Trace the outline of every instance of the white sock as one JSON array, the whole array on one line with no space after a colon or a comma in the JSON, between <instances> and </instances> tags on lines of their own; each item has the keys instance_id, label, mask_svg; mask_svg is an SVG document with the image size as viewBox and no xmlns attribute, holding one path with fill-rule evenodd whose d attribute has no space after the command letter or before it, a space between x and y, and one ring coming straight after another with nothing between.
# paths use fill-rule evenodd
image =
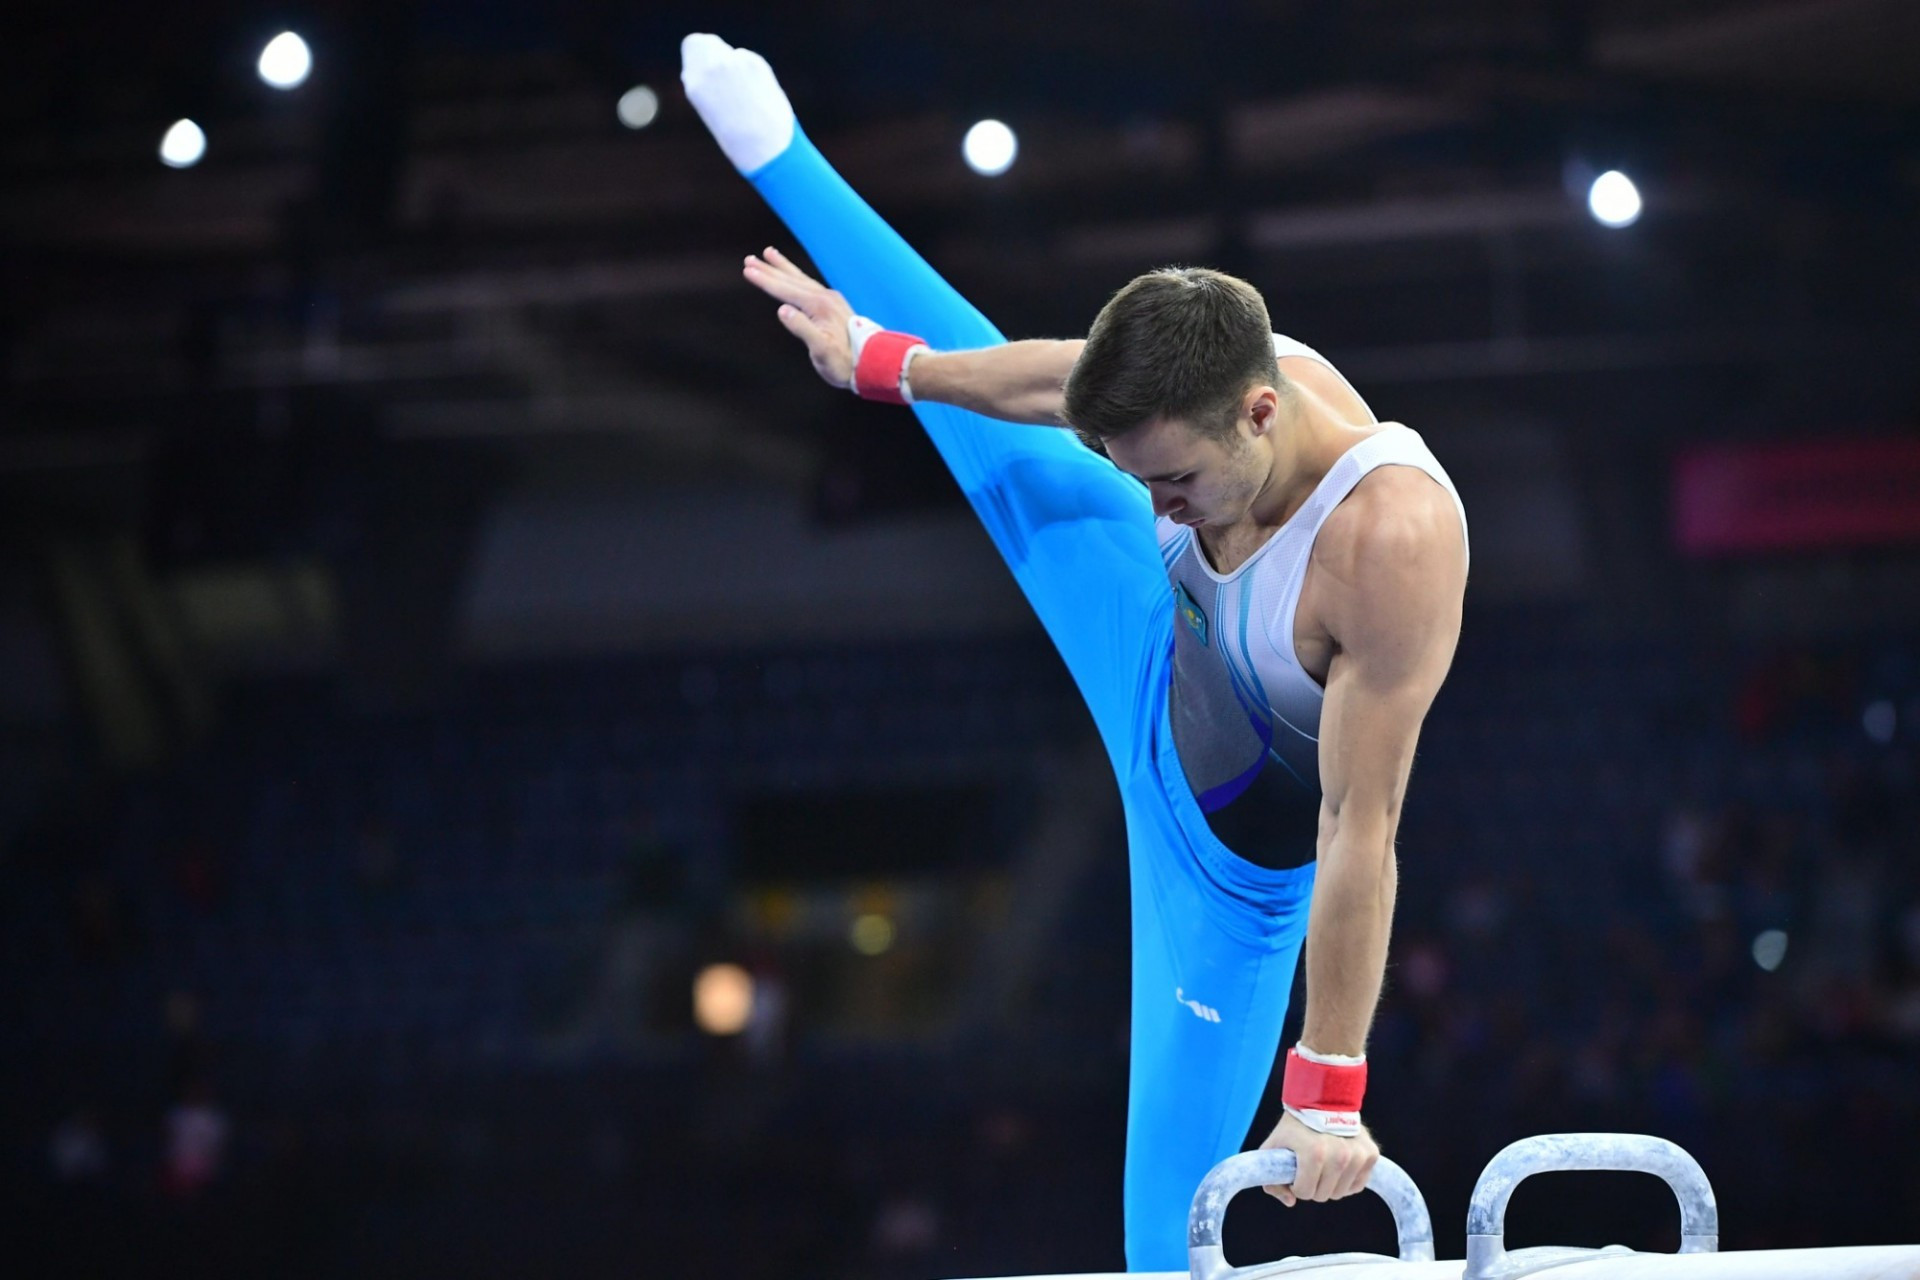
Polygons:
<instances>
[{"instance_id":1,"label":"white sock","mask_svg":"<svg viewBox=\"0 0 1920 1280\"><path fill-rule=\"evenodd\" d=\"M783 152L792 141L795 125L794 110L766 61L753 51L734 48L714 34L696 33L683 38L681 79L690 100L732 164L743 174L754 172Z\"/></svg>"}]
</instances>

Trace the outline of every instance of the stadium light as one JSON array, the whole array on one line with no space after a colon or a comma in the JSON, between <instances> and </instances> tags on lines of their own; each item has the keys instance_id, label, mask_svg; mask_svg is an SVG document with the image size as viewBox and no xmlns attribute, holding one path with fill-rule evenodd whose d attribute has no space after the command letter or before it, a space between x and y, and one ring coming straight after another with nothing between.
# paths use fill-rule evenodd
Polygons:
<instances>
[{"instance_id":1,"label":"stadium light","mask_svg":"<svg viewBox=\"0 0 1920 1280\"><path fill-rule=\"evenodd\" d=\"M257 63L258 74L265 83L277 89L290 90L307 81L312 65L311 51L302 37L292 31L285 31L275 37L263 48Z\"/></svg>"},{"instance_id":2,"label":"stadium light","mask_svg":"<svg viewBox=\"0 0 1920 1280\"><path fill-rule=\"evenodd\" d=\"M1752 956L1757 966L1767 972L1776 971L1781 965L1787 953L1789 939L1785 932L1777 929L1769 929L1761 932L1754 939L1751 946Z\"/></svg>"},{"instance_id":3,"label":"stadium light","mask_svg":"<svg viewBox=\"0 0 1920 1280\"><path fill-rule=\"evenodd\" d=\"M1623 229L1637 221L1642 211L1642 199L1636 186L1626 174L1617 170L1609 170L1594 179L1588 194L1588 207L1593 217L1604 226Z\"/></svg>"},{"instance_id":4,"label":"stadium light","mask_svg":"<svg viewBox=\"0 0 1920 1280\"><path fill-rule=\"evenodd\" d=\"M183 118L171 125L162 138L159 149L159 156L163 163L172 168L183 169L197 164L206 151L206 136L200 126L190 119Z\"/></svg>"},{"instance_id":5,"label":"stadium light","mask_svg":"<svg viewBox=\"0 0 1920 1280\"><path fill-rule=\"evenodd\" d=\"M976 122L967 132L963 141L963 156L968 166L975 172L984 176L998 176L1011 167L1018 153L1018 144L1014 132L1005 124L993 118Z\"/></svg>"},{"instance_id":6,"label":"stadium light","mask_svg":"<svg viewBox=\"0 0 1920 1280\"><path fill-rule=\"evenodd\" d=\"M696 1023L702 1031L715 1036L737 1035L745 1029L752 1017L755 1002L754 981L744 968L730 963L711 964L699 972L694 985L694 1011Z\"/></svg>"},{"instance_id":7,"label":"stadium light","mask_svg":"<svg viewBox=\"0 0 1920 1280\"><path fill-rule=\"evenodd\" d=\"M619 120L627 128L637 130L645 128L657 118L660 104L658 94L650 86L638 85L627 91L619 98L616 109Z\"/></svg>"}]
</instances>

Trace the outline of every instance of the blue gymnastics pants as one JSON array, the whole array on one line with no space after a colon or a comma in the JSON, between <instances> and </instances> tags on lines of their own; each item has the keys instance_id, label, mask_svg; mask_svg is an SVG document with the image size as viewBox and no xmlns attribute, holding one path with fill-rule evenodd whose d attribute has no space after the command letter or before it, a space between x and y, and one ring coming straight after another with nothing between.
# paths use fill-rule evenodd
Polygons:
<instances>
[{"instance_id":1,"label":"blue gymnastics pants","mask_svg":"<svg viewBox=\"0 0 1920 1280\"><path fill-rule=\"evenodd\" d=\"M916 413L1059 650L1092 713L1121 787L1129 843L1133 943L1130 1084L1124 1199L1126 1260L1130 1270L1185 1270L1187 1210L1199 1182L1214 1164L1240 1149L1273 1066L1306 920L1315 867L1270 871L1237 858L1214 837L1191 794L1174 747L1166 712L1172 648L1172 597L1145 488L1063 430L999 422L948 405L916 404ZM865 204L797 128L790 148L748 177L830 282L861 313L890 328L919 334L937 350L999 345L1003 336Z\"/></svg>"}]
</instances>

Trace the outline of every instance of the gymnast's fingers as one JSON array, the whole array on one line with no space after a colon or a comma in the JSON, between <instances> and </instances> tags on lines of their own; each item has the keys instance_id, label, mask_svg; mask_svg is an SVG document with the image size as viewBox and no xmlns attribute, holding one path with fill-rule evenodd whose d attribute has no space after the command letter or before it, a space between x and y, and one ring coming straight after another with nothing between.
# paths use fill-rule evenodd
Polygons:
<instances>
[{"instance_id":1,"label":"gymnast's fingers","mask_svg":"<svg viewBox=\"0 0 1920 1280\"><path fill-rule=\"evenodd\" d=\"M1341 1193L1342 1196L1357 1194L1368 1186L1375 1167L1379 1159L1378 1149L1369 1145L1370 1149L1363 1149L1351 1170Z\"/></svg>"},{"instance_id":2,"label":"gymnast's fingers","mask_svg":"<svg viewBox=\"0 0 1920 1280\"><path fill-rule=\"evenodd\" d=\"M775 246L767 246L764 252L765 260L771 265L810 283L822 287L821 283L790 260Z\"/></svg>"},{"instance_id":3,"label":"gymnast's fingers","mask_svg":"<svg viewBox=\"0 0 1920 1280\"><path fill-rule=\"evenodd\" d=\"M786 304L778 308L777 315L781 322L789 331L806 343L811 352L825 344L826 338L825 330L817 324L798 306Z\"/></svg>"},{"instance_id":4,"label":"gymnast's fingers","mask_svg":"<svg viewBox=\"0 0 1920 1280\"><path fill-rule=\"evenodd\" d=\"M1328 1168L1322 1180L1324 1199L1331 1201L1351 1195L1360 1189L1362 1181L1358 1174L1362 1160L1359 1152L1342 1151L1337 1159L1330 1159Z\"/></svg>"},{"instance_id":5,"label":"gymnast's fingers","mask_svg":"<svg viewBox=\"0 0 1920 1280\"><path fill-rule=\"evenodd\" d=\"M765 268L787 279L794 284L822 293L830 292L825 284L797 266L774 246L767 246L759 257L750 259Z\"/></svg>"},{"instance_id":6,"label":"gymnast's fingers","mask_svg":"<svg viewBox=\"0 0 1920 1280\"><path fill-rule=\"evenodd\" d=\"M1336 1184L1329 1198L1338 1199L1353 1195L1366 1189L1379 1158L1379 1148L1363 1130L1352 1138L1344 1141Z\"/></svg>"},{"instance_id":7,"label":"gymnast's fingers","mask_svg":"<svg viewBox=\"0 0 1920 1280\"><path fill-rule=\"evenodd\" d=\"M845 388L850 384L852 372L851 352L845 341L838 336L841 332L839 326L818 323L798 307L788 304L780 307L777 314L783 326L805 343L812 363L823 380L836 387Z\"/></svg>"},{"instance_id":8,"label":"gymnast's fingers","mask_svg":"<svg viewBox=\"0 0 1920 1280\"><path fill-rule=\"evenodd\" d=\"M1317 1149L1310 1144L1303 1144L1296 1152L1296 1173L1290 1188L1298 1199L1315 1202L1327 1199L1327 1172Z\"/></svg>"},{"instance_id":9,"label":"gymnast's fingers","mask_svg":"<svg viewBox=\"0 0 1920 1280\"><path fill-rule=\"evenodd\" d=\"M760 259L751 255L744 261L743 276L756 287L777 300L811 311L816 309L826 291L813 282L775 269Z\"/></svg>"}]
</instances>

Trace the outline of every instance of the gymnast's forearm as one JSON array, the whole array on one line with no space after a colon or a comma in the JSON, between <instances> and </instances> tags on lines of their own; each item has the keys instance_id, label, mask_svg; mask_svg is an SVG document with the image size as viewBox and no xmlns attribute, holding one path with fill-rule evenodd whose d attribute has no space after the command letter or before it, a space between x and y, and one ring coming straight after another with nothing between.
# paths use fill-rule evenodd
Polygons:
<instances>
[{"instance_id":1,"label":"gymnast's forearm","mask_svg":"<svg viewBox=\"0 0 1920 1280\"><path fill-rule=\"evenodd\" d=\"M913 360L908 375L914 400L954 405L1002 421L1049 426L1064 426L1061 414L1064 402L1063 384L1085 342L1078 340L1024 340L976 350L926 352Z\"/></svg>"},{"instance_id":2,"label":"gymnast's forearm","mask_svg":"<svg viewBox=\"0 0 1920 1280\"><path fill-rule=\"evenodd\" d=\"M1382 986L1397 885L1397 864L1390 838L1383 839L1378 831L1336 830L1320 851L1305 946L1307 999L1300 1044L1321 1054L1364 1055L1366 1040Z\"/></svg>"}]
</instances>

